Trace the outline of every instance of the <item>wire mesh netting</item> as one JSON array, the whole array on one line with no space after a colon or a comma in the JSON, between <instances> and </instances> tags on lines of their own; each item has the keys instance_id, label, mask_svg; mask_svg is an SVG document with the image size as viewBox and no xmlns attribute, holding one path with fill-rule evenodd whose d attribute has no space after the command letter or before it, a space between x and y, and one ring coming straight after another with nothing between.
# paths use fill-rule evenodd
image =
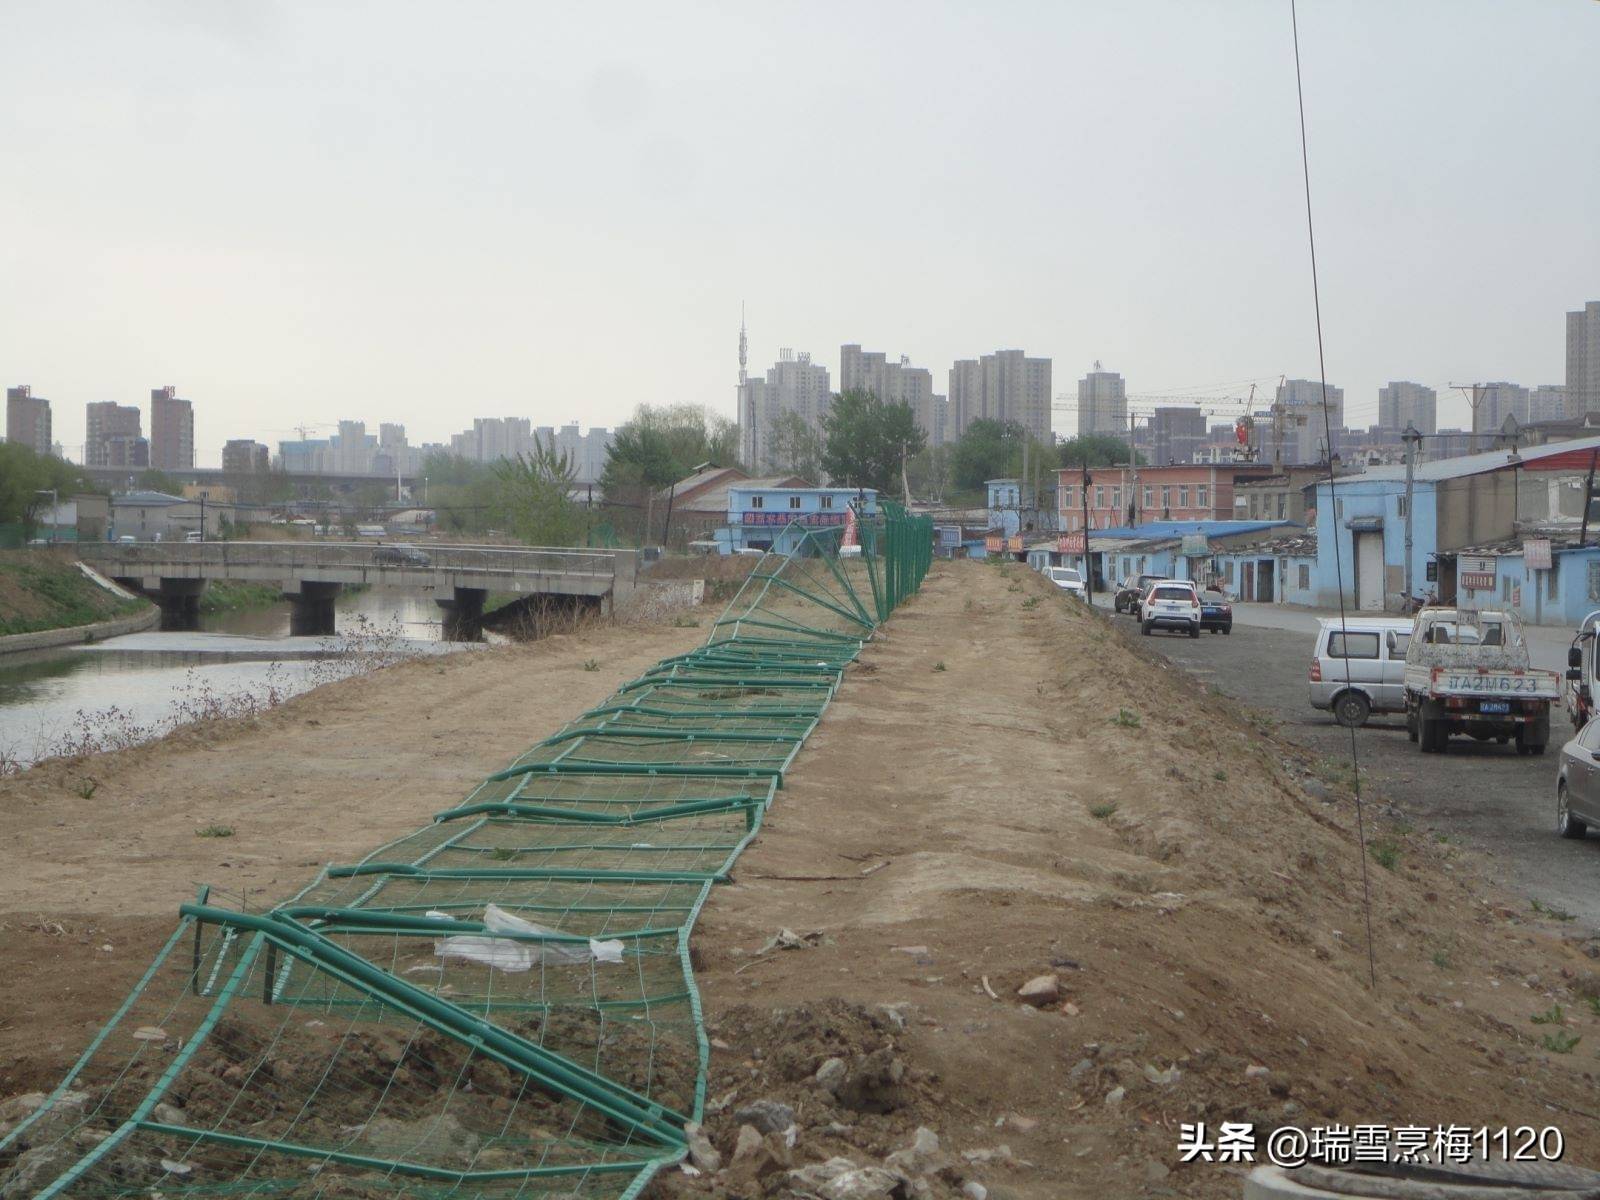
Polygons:
<instances>
[{"instance_id":1,"label":"wire mesh netting","mask_svg":"<svg viewBox=\"0 0 1600 1200\"><path fill-rule=\"evenodd\" d=\"M0 1139L0 1197L433 1197L634 1197L658 1168L684 1157L686 1123L702 1117L708 1049L687 944L701 906L747 844L854 656L931 566L932 525L886 503L882 519L854 523L860 542L846 545L843 530L791 526L780 540L791 552L764 555L698 650L664 660L526 752L428 825L352 863L329 866L302 891L265 913L214 906L203 889L143 978L46 1101Z\"/></svg>"}]
</instances>

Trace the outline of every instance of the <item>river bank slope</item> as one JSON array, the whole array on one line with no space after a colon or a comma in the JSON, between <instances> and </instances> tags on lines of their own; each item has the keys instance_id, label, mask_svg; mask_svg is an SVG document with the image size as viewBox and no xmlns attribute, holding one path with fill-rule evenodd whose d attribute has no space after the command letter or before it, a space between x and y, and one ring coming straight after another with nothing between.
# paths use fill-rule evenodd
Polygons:
<instances>
[{"instance_id":1,"label":"river bank slope","mask_svg":"<svg viewBox=\"0 0 1600 1200\"><path fill-rule=\"evenodd\" d=\"M66 551L21 549L0 551L0 637L89 625L135 615L151 608L147 602L114 592L89 578Z\"/></svg>"}]
</instances>

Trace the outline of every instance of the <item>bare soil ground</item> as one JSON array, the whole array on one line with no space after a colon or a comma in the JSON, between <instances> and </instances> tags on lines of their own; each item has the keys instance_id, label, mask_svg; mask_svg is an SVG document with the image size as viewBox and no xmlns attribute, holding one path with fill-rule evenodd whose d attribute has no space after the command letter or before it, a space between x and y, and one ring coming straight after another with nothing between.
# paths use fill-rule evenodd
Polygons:
<instances>
[{"instance_id":1,"label":"bare soil ground","mask_svg":"<svg viewBox=\"0 0 1600 1200\"><path fill-rule=\"evenodd\" d=\"M1593 1091L1600 977L1581 945L1485 884L1472 857L1368 812L1368 837L1393 867L1369 866L1377 987L1370 987L1353 806L1327 762L1272 732L1277 727L1171 667L1028 571L971 564L941 568L863 656L796 764L758 839L705 910L696 937L711 1034L728 1048L713 1056L711 1135L725 1154L733 1149L739 1107L767 1095L797 1108L800 1158L876 1157L907 1145L917 1124L935 1129L950 1159L945 1185L977 1177L996 1195L1238 1195L1234 1167L1177 1165L1180 1122L1250 1120L1267 1125L1375 1122L1560 1125L1575 1163L1600 1160ZM879 1083L865 1097L831 1094L808 1078L832 1055ZM763 1194L726 1170L721 1177L664 1177L662 1191ZM1016 989L1042 973L1058 977L1062 1002L1037 1011L1019 1002ZM821 936L816 948L758 952L778 928ZM1545 1034L1582 1037L1566 1054L1542 1048ZM1559 1003L1564 1026L1530 1023Z\"/></svg>"},{"instance_id":2,"label":"bare soil ground","mask_svg":"<svg viewBox=\"0 0 1600 1200\"><path fill-rule=\"evenodd\" d=\"M209 882L216 894L260 908L293 892L327 862L348 860L425 823L519 753L659 659L699 644L707 629L669 624L600 624L536 643L413 661L315 690L257 718L194 726L147 746L72 762L54 761L0 782L0 822L7 839L5 870L0 870L0 1097L54 1084L142 972L174 926L177 906ZM198 830L232 828L231 837L200 836Z\"/></svg>"},{"instance_id":3,"label":"bare soil ground","mask_svg":"<svg viewBox=\"0 0 1600 1200\"><path fill-rule=\"evenodd\" d=\"M945 1196L973 1178L998 1196L1238 1195L1232 1168L1176 1164L1179 1122L1559 1124L1574 1162L1600 1160L1593 1074L1600 972L1558 922L1541 923L1485 883L1474 858L1369 812L1368 836L1389 866L1370 866L1376 986L1371 988L1353 810L1335 769L1277 733L1275 724L1208 690L1024 568L942 566L861 658L793 769L760 835L704 911L694 945L713 1048L707 1132L730 1161L745 1104L771 1098L793 1106L800 1132L793 1150L771 1145L716 1174L662 1176L656 1195L782 1196L791 1185L781 1168L837 1155L878 1162L929 1126L950 1161L930 1185ZM0 886L0 1096L51 1083L135 979L198 880L269 899L284 895L324 861L352 857L458 799L475 781L654 660L699 642L705 628L618 626L500 652L411 664L318 691L254 721L194 729L152 746L76 765L51 764L0 785L0 810L14 850ZM1061 997L1038 1010L1018 1001L1017 988L1044 973L1057 977ZM761 950L784 927L810 948ZM210 823L233 825L233 838L196 837ZM1531 1023L1560 1004L1560 1024Z\"/></svg>"}]
</instances>

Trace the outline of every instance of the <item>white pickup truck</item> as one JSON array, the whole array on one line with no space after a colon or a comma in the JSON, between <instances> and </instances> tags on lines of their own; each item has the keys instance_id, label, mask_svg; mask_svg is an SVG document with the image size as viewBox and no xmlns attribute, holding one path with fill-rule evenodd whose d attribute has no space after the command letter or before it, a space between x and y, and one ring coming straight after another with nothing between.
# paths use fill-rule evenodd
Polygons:
<instances>
[{"instance_id":1,"label":"white pickup truck","mask_svg":"<svg viewBox=\"0 0 1600 1200\"><path fill-rule=\"evenodd\" d=\"M1542 755L1549 740L1550 705L1561 698L1561 679L1553 672L1532 668L1520 623L1512 613L1427 607L1418 614L1407 650L1404 676L1408 735L1427 753L1445 753L1450 734L1464 734L1480 741L1515 742L1518 755Z\"/></svg>"}]
</instances>

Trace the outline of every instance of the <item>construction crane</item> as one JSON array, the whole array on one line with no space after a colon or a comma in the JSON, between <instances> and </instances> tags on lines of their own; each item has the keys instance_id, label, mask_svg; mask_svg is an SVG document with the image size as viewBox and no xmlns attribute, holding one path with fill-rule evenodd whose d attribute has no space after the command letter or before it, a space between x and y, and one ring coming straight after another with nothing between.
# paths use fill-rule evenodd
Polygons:
<instances>
[{"instance_id":1,"label":"construction crane","mask_svg":"<svg viewBox=\"0 0 1600 1200\"><path fill-rule=\"evenodd\" d=\"M308 440L308 434L315 430L336 428L333 423L304 423L285 429L274 429L266 431L281 433L294 432L298 433L301 441Z\"/></svg>"}]
</instances>

